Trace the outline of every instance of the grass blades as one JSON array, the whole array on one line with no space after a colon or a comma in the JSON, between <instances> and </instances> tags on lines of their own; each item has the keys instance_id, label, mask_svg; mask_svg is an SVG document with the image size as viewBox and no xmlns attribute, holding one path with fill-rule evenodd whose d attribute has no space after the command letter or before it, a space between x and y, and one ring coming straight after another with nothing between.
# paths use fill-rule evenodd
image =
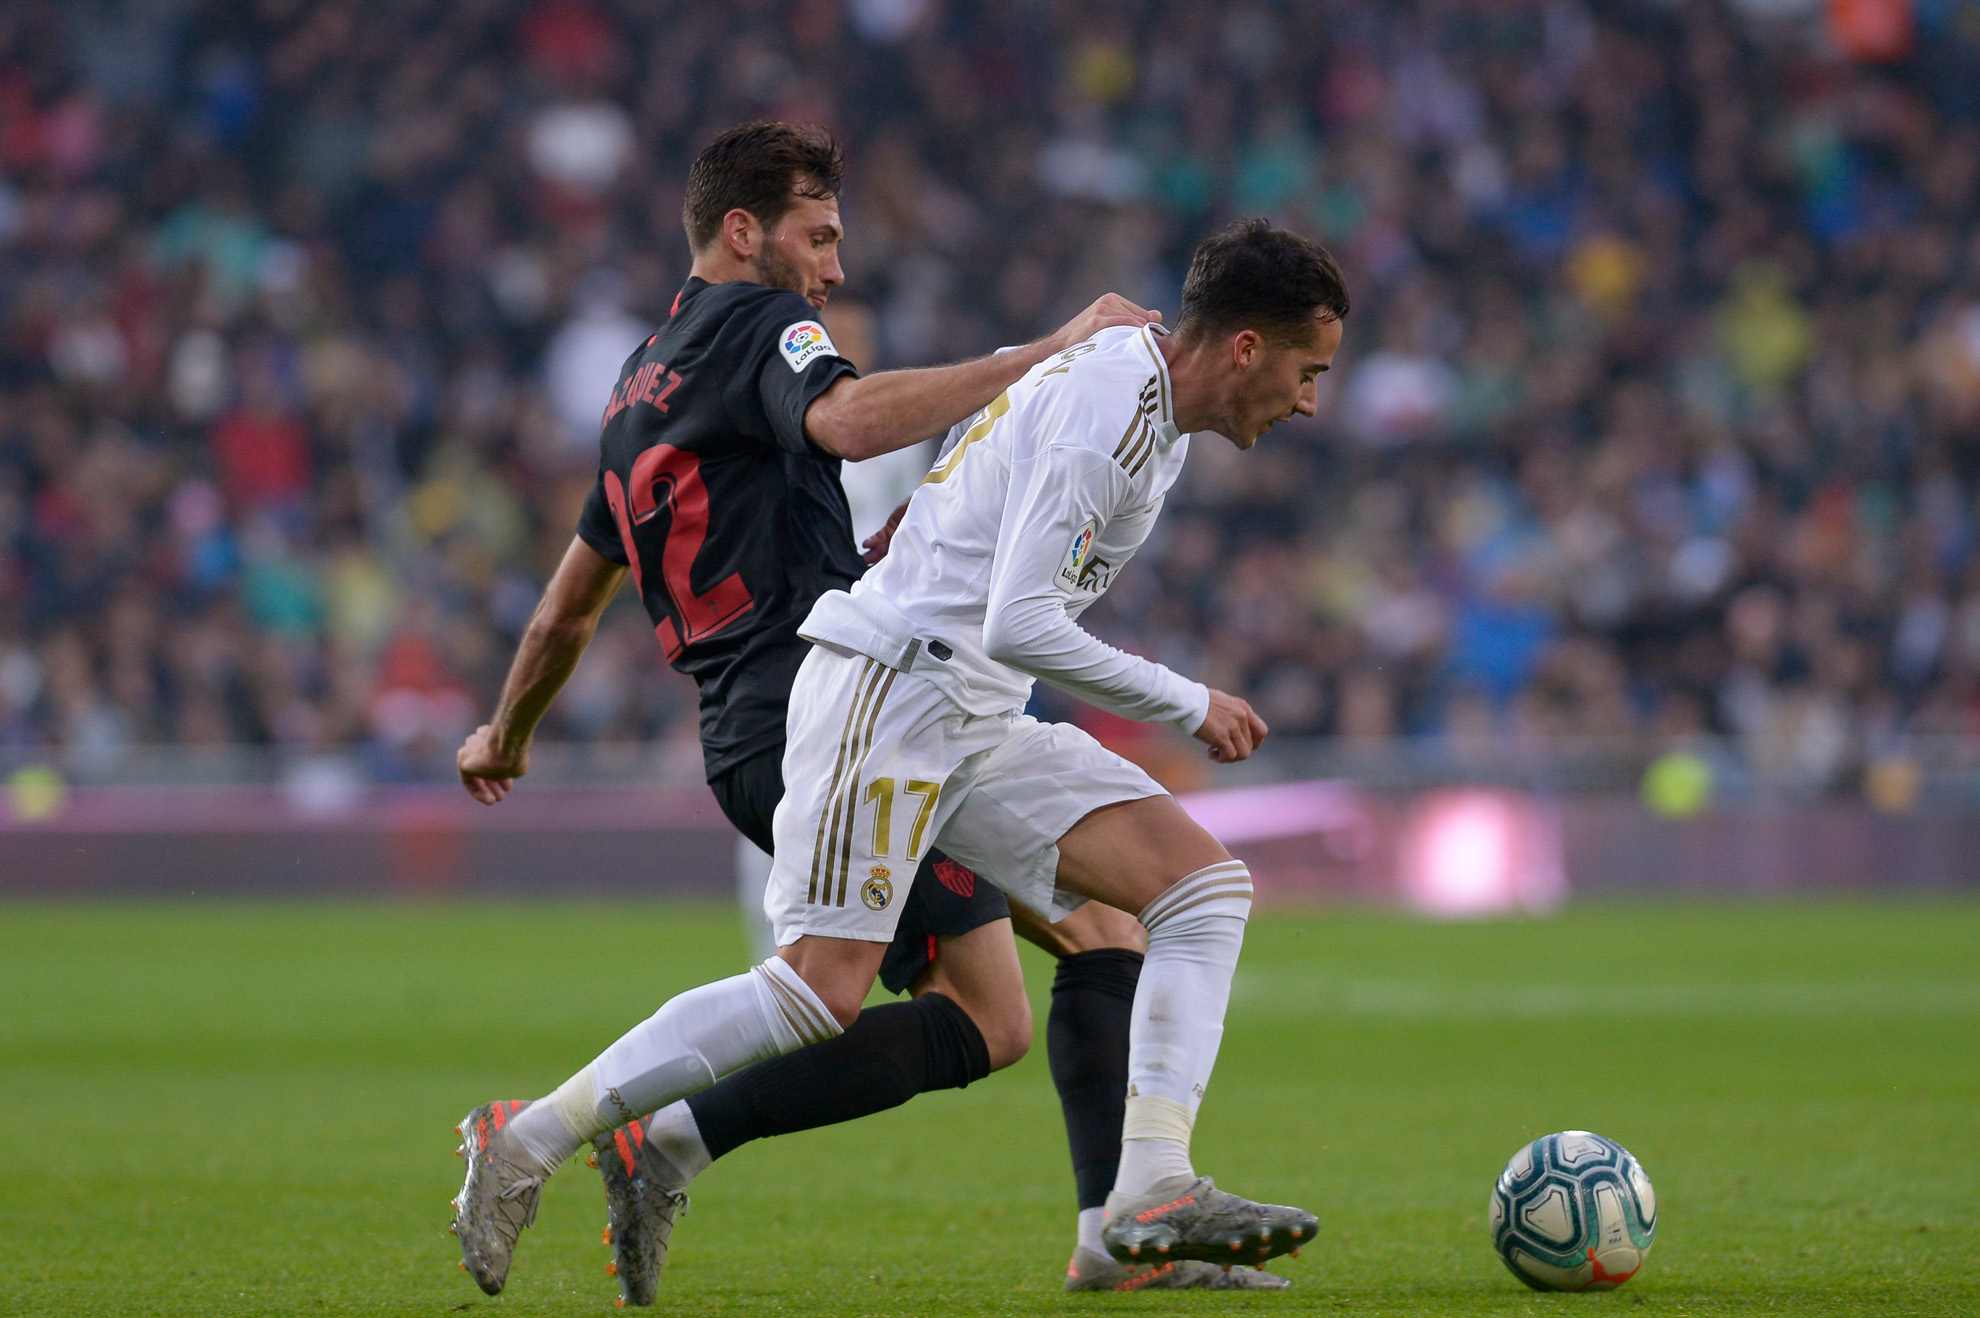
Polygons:
<instances>
[{"instance_id":1,"label":"grass blades","mask_svg":"<svg viewBox=\"0 0 1980 1318\"><path fill-rule=\"evenodd\" d=\"M1980 903L1597 905L1541 920L1438 926L1374 911L1263 912L1252 926L1216 1079L1197 1131L1196 1164L1233 1190L1317 1210L1321 1241L1278 1269L1297 1283L1281 1295L1062 1296L1074 1211L1062 1129L1041 1048L1011 1071L864 1122L743 1148L702 1177L676 1238L656 1312L837 1315L1229 1310L1340 1314L1974 1314L1980 1301ZM688 906L166 904L0 905L0 1314L597 1314L612 1311L596 1176L576 1161L552 1181L504 1297L489 1301L456 1268L446 1202L459 1186L452 1125L475 1102L542 1094L671 993L742 967L742 937L729 910ZM1536 1296L1524 1290L1492 1255L1484 1224L1487 1190L1504 1160L1532 1136L1567 1127L1590 1127L1630 1147L1656 1183L1663 1221L1642 1276L1609 1296ZM1041 1034L1051 967L1026 951Z\"/></svg>"}]
</instances>

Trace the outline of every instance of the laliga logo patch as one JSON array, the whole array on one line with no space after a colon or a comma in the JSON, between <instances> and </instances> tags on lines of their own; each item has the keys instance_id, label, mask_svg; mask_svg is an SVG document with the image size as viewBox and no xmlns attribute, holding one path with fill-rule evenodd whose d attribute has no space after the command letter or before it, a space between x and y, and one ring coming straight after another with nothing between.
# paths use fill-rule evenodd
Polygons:
<instances>
[{"instance_id":1,"label":"laliga logo patch","mask_svg":"<svg viewBox=\"0 0 1980 1318\"><path fill-rule=\"evenodd\" d=\"M801 373L810 362L822 356L836 355L836 349L823 326L815 321L800 321L786 328L780 336L780 351L793 371Z\"/></svg>"},{"instance_id":2,"label":"laliga logo patch","mask_svg":"<svg viewBox=\"0 0 1980 1318\"><path fill-rule=\"evenodd\" d=\"M1055 579L1060 586L1069 590L1079 590L1082 580L1082 573L1091 554L1093 542L1097 532L1097 522L1090 520L1076 534L1063 559Z\"/></svg>"},{"instance_id":3,"label":"laliga logo patch","mask_svg":"<svg viewBox=\"0 0 1980 1318\"><path fill-rule=\"evenodd\" d=\"M869 872L869 877L861 888L861 899L868 908L877 912L885 909L891 900L893 892L890 880L891 872L885 865L874 865Z\"/></svg>"}]
</instances>

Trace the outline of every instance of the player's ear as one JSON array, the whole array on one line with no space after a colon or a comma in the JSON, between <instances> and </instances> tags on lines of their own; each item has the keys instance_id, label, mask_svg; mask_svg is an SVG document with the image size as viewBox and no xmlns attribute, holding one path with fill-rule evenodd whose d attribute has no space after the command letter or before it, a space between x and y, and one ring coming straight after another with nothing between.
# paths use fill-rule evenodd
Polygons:
<instances>
[{"instance_id":1,"label":"player's ear","mask_svg":"<svg viewBox=\"0 0 1980 1318\"><path fill-rule=\"evenodd\" d=\"M1231 341L1232 359L1237 369L1243 371L1251 369L1265 349L1262 337L1254 330L1244 329L1237 332Z\"/></svg>"},{"instance_id":2,"label":"player's ear","mask_svg":"<svg viewBox=\"0 0 1980 1318\"><path fill-rule=\"evenodd\" d=\"M763 231L755 216L743 208L733 208L724 215L721 228L721 241L726 244L732 256L741 261L748 261L755 255L762 242Z\"/></svg>"}]
</instances>

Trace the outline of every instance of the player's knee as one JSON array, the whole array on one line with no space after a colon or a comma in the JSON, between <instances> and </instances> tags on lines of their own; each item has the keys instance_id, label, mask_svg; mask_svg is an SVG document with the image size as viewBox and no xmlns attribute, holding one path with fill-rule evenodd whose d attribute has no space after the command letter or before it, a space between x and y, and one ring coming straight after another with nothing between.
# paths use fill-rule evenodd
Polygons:
<instances>
[{"instance_id":1,"label":"player's knee","mask_svg":"<svg viewBox=\"0 0 1980 1318\"><path fill-rule=\"evenodd\" d=\"M849 1028L859 1014L875 977L882 944L869 944L833 939L815 939L806 937L779 950L779 957L788 962L841 1029Z\"/></svg>"},{"instance_id":2,"label":"player's knee","mask_svg":"<svg viewBox=\"0 0 1980 1318\"><path fill-rule=\"evenodd\" d=\"M1168 887L1139 913L1151 942L1161 936L1194 928L1209 919L1230 919L1247 922L1252 907L1253 887L1248 869L1242 861L1229 860L1194 871Z\"/></svg>"},{"instance_id":3,"label":"player's knee","mask_svg":"<svg viewBox=\"0 0 1980 1318\"><path fill-rule=\"evenodd\" d=\"M1205 872L1233 867L1244 871L1244 862L1235 860L1215 837L1199 827L1192 827L1187 836L1176 840L1176 845L1165 850L1165 863L1158 872L1167 875L1169 891L1192 882Z\"/></svg>"},{"instance_id":4,"label":"player's knee","mask_svg":"<svg viewBox=\"0 0 1980 1318\"><path fill-rule=\"evenodd\" d=\"M1104 806L1087 814L1059 839L1059 886L1137 912L1204 869L1232 862L1229 854L1219 841L1186 813L1174 798L1165 794Z\"/></svg>"},{"instance_id":5,"label":"player's knee","mask_svg":"<svg viewBox=\"0 0 1980 1318\"><path fill-rule=\"evenodd\" d=\"M986 1017L971 1013L983 1035L991 1071L1003 1069L1022 1059L1029 1051L1033 1036L1033 1022L1028 1001L1021 996Z\"/></svg>"},{"instance_id":6,"label":"player's knee","mask_svg":"<svg viewBox=\"0 0 1980 1318\"><path fill-rule=\"evenodd\" d=\"M867 992L866 988L855 990L845 985L828 985L823 988L813 986L819 998L842 1030L850 1027L861 1012Z\"/></svg>"},{"instance_id":7,"label":"player's knee","mask_svg":"<svg viewBox=\"0 0 1980 1318\"><path fill-rule=\"evenodd\" d=\"M820 973L815 967L808 973L801 972L800 976L817 1000L833 1018L841 1030L849 1028L860 1013L870 984L863 986L853 982L843 975Z\"/></svg>"},{"instance_id":8,"label":"player's knee","mask_svg":"<svg viewBox=\"0 0 1980 1318\"><path fill-rule=\"evenodd\" d=\"M963 1010L982 1038L990 1070L995 1071L1013 1064L1024 1057L1032 1045L1033 1023L1029 1002L1021 990L997 993L972 992L950 980L931 977L916 990L941 992Z\"/></svg>"},{"instance_id":9,"label":"player's knee","mask_svg":"<svg viewBox=\"0 0 1980 1318\"><path fill-rule=\"evenodd\" d=\"M1116 949L1139 953L1146 951L1146 934L1139 921L1133 916L1101 902L1088 902L1058 923L1046 927L1052 933L1052 941L1044 946L1057 957L1102 950Z\"/></svg>"}]
</instances>

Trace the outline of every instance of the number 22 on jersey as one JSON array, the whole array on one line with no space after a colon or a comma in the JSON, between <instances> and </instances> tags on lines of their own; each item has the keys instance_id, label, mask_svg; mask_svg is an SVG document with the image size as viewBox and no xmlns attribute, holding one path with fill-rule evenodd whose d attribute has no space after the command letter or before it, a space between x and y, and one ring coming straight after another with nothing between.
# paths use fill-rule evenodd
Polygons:
<instances>
[{"instance_id":1,"label":"number 22 on jersey","mask_svg":"<svg viewBox=\"0 0 1980 1318\"><path fill-rule=\"evenodd\" d=\"M654 630L669 661L676 659L687 644L705 638L749 611L754 603L739 574L729 574L703 594L694 593L690 579L691 568L708 534L709 502L697 454L661 443L642 452L632 466L629 490L612 470L604 474L605 492L638 588L644 592L641 558L633 528L647 524L666 506L670 512L661 557L663 585L675 618L663 621Z\"/></svg>"}]
</instances>

